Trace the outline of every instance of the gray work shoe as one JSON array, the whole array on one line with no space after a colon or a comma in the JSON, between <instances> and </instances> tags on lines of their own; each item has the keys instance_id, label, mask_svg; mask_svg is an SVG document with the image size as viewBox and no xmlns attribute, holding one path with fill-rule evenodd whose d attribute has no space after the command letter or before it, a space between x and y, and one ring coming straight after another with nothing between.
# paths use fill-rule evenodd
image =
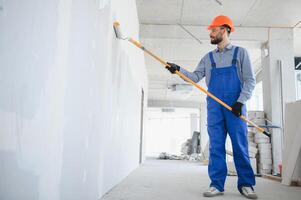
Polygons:
<instances>
[{"instance_id":1,"label":"gray work shoe","mask_svg":"<svg viewBox=\"0 0 301 200\"><path fill-rule=\"evenodd\" d=\"M203 196L206 197L212 197L220 195L223 195L224 193L219 191L218 189L214 187L210 187L207 191L203 193Z\"/></svg>"},{"instance_id":2,"label":"gray work shoe","mask_svg":"<svg viewBox=\"0 0 301 200\"><path fill-rule=\"evenodd\" d=\"M257 199L258 197L254 191L251 187L242 187L241 190L242 196L243 194L246 198L253 199Z\"/></svg>"}]
</instances>

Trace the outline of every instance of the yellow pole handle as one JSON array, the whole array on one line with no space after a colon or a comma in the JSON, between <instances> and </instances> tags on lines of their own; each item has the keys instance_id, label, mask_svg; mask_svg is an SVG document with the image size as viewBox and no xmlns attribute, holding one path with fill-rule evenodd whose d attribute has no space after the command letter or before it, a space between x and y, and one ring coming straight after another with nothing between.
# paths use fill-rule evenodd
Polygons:
<instances>
[{"instance_id":1,"label":"yellow pole handle","mask_svg":"<svg viewBox=\"0 0 301 200\"><path fill-rule=\"evenodd\" d=\"M210 97L229 110L232 111L232 108L221 100L205 89L199 85L194 82L182 73L178 71L174 72L181 77L184 80L188 82L193 85L200 90L205 93ZM130 38L127 40L154 58L165 66L167 66L172 67L169 65L162 59L156 55L149 51L144 47L137 41L131 38ZM260 132L270 137L270 134L265 131L265 130L254 123L246 118L245 116L241 115L240 118L246 122L253 126Z\"/></svg>"}]
</instances>

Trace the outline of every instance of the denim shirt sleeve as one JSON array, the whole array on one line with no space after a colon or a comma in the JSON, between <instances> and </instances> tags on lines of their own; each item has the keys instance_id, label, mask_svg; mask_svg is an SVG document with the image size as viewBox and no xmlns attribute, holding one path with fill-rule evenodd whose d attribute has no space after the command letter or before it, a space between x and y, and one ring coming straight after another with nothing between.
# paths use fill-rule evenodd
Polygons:
<instances>
[{"instance_id":1,"label":"denim shirt sleeve","mask_svg":"<svg viewBox=\"0 0 301 200\"><path fill-rule=\"evenodd\" d=\"M196 71L190 72L188 71L183 68L180 68L180 72L182 73L189 78L194 82L196 83L202 80L202 79L205 75L205 65L204 58L202 58L200 62L198 64L195 70Z\"/></svg>"},{"instance_id":2,"label":"denim shirt sleeve","mask_svg":"<svg viewBox=\"0 0 301 200\"><path fill-rule=\"evenodd\" d=\"M245 104L247 100L249 100L250 99L252 95L252 91L254 90L256 84L256 80L255 80L253 71L249 55L246 49L242 48L240 48L240 59L242 75L241 80L242 78L242 89L239 97L237 101L242 103Z\"/></svg>"}]
</instances>

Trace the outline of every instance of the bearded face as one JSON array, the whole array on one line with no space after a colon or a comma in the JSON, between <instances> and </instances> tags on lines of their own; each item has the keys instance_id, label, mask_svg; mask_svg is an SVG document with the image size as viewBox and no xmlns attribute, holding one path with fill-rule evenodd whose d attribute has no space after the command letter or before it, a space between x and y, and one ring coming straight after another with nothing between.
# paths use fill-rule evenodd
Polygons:
<instances>
[{"instance_id":1,"label":"bearded face","mask_svg":"<svg viewBox=\"0 0 301 200\"><path fill-rule=\"evenodd\" d=\"M223 41L223 38L222 33L220 30L215 36L211 34L210 36L211 40L211 44L218 44Z\"/></svg>"}]
</instances>

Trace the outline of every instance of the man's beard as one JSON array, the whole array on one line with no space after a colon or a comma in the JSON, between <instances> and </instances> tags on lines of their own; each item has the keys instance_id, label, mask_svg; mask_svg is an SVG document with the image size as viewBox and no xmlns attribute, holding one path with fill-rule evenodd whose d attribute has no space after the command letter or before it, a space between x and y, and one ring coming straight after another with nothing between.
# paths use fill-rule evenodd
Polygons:
<instances>
[{"instance_id":1,"label":"man's beard","mask_svg":"<svg viewBox=\"0 0 301 200\"><path fill-rule=\"evenodd\" d=\"M211 44L215 44L213 45L218 44L223 41L223 40L222 36L218 35L213 39L211 39Z\"/></svg>"}]
</instances>

